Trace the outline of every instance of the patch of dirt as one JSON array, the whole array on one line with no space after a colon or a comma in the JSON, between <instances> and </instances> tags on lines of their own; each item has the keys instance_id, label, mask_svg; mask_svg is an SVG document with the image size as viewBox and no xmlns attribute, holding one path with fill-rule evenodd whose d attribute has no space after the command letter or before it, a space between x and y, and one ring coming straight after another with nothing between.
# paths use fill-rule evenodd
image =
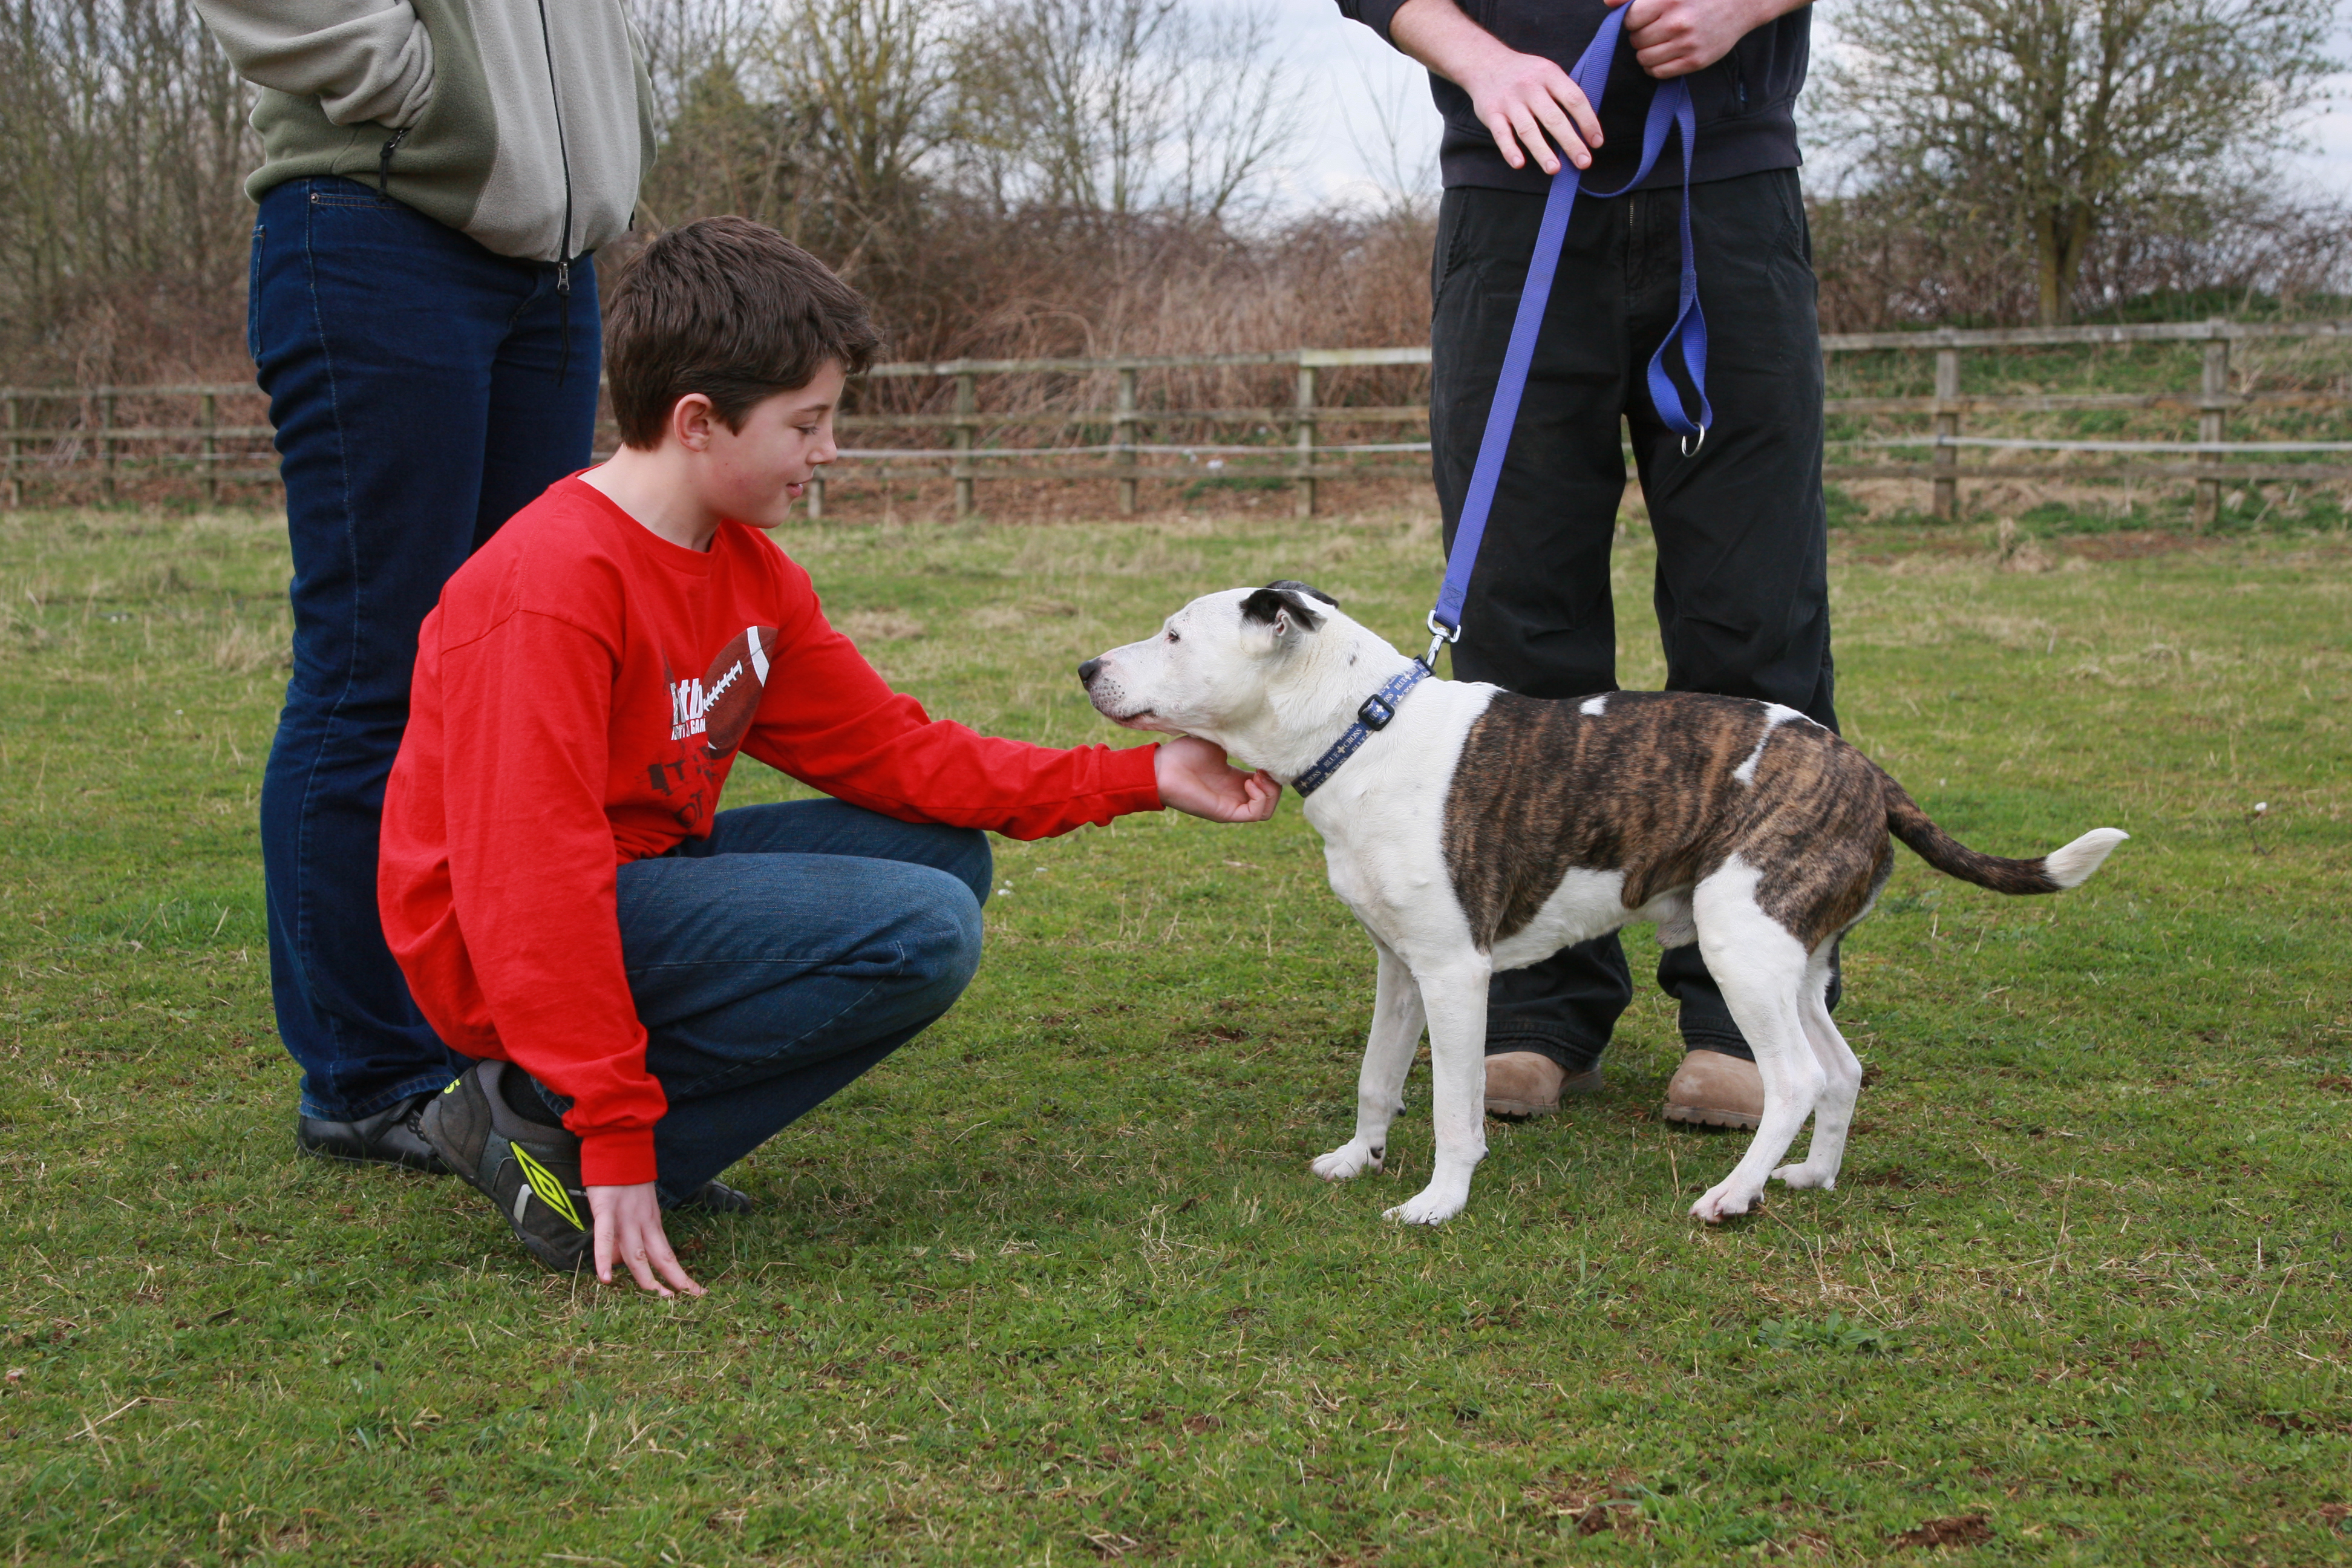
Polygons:
<instances>
[{"instance_id":1,"label":"patch of dirt","mask_svg":"<svg viewBox=\"0 0 2352 1568\"><path fill-rule=\"evenodd\" d=\"M2063 542L2067 553L2093 561L2139 559L2209 549L2230 542L2222 538L2167 530L2144 530L2071 536Z\"/></svg>"},{"instance_id":2,"label":"patch of dirt","mask_svg":"<svg viewBox=\"0 0 2352 1568\"><path fill-rule=\"evenodd\" d=\"M1938 1547L1977 1544L1991 1540L1994 1532L1988 1518L1980 1513L1929 1520L1913 1530L1900 1533L1894 1538L1894 1544L1899 1547Z\"/></svg>"}]
</instances>

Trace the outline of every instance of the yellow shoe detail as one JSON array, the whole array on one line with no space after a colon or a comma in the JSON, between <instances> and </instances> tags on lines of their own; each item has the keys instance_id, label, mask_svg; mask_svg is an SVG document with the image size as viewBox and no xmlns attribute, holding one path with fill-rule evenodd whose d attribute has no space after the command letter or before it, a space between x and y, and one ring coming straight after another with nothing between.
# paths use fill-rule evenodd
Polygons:
<instances>
[{"instance_id":1,"label":"yellow shoe detail","mask_svg":"<svg viewBox=\"0 0 2352 1568\"><path fill-rule=\"evenodd\" d=\"M562 1184L553 1173L520 1146L510 1144L511 1151L523 1171L530 1188L546 1205L562 1216L577 1229L586 1229Z\"/></svg>"}]
</instances>

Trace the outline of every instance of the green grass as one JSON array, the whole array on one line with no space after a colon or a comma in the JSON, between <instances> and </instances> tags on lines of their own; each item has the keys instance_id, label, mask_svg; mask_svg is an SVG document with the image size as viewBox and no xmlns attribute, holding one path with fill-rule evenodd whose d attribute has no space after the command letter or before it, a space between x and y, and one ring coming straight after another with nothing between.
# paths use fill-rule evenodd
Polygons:
<instances>
[{"instance_id":1,"label":"green grass","mask_svg":"<svg viewBox=\"0 0 2352 1568\"><path fill-rule=\"evenodd\" d=\"M1845 721L1944 823L1984 848L2031 853L2103 823L2135 835L2088 889L2055 900L2002 900L1901 860L1881 913L1849 943L1846 1028L1872 1071L1843 1185L1710 1232L1682 1212L1739 1146L1654 1118L1675 1053L1666 1005L1645 993L1608 1058L1608 1092L1549 1121L1496 1131L1467 1214L1440 1231L1400 1231L1379 1215L1427 1178L1426 1085L1417 1077L1386 1175L1325 1187L1305 1163L1347 1135L1371 964L1294 805L1255 830L1155 816L1002 852L982 976L941 1026L740 1168L761 1212L684 1227L708 1300L669 1303L541 1275L463 1186L293 1157L293 1076L269 1028L252 804L282 673L284 547L267 517L26 514L0 529L0 1533L7 1562L418 1563L1160 1561L1345 1564L1947 1556L1958 1561L2313 1563L2352 1557L2346 1200L2352 552L2340 532L2263 535L2105 560L2050 541L2042 572L1994 571L1980 531L1843 532L1835 574ZM885 670L938 711L1049 743L1118 739L1087 710L1070 668L1203 589L1301 576L1399 639L1417 627L1436 573L1426 518L1249 519L1039 528L797 527L781 535ZM1636 527L1620 551L1627 684L1659 679L1642 621L1651 550ZM782 793L747 764L733 802Z\"/></svg>"}]
</instances>

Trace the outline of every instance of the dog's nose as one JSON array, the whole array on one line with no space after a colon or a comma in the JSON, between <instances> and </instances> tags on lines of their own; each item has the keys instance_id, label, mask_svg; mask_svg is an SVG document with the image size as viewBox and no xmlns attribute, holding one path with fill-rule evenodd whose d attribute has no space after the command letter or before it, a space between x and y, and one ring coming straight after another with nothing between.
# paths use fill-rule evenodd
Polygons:
<instances>
[{"instance_id":1,"label":"dog's nose","mask_svg":"<svg viewBox=\"0 0 2352 1568\"><path fill-rule=\"evenodd\" d=\"M1089 688L1101 666L1101 658L1091 658L1079 665L1077 673L1082 683Z\"/></svg>"}]
</instances>

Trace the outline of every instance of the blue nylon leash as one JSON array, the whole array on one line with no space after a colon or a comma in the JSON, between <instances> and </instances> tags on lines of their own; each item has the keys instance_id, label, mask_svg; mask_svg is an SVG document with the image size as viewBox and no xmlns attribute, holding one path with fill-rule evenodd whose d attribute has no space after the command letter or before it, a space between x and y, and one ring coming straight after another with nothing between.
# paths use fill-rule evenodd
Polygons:
<instances>
[{"instance_id":1,"label":"blue nylon leash","mask_svg":"<svg viewBox=\"0 0 2352 1568\"><path fill-rule=\"evenodd\" d=\"M1407 671L1398 674L1360 706L1357 720L1315 763L1292 781L1292 787L1302 799L1315 792L1376 731L1384 729L1392 721L1404 696L1433 673L1425 662L1415 660Z\"/></svg>"},{"instance_id":2,"label":"blue nylon leash","mask_svg":"<svg viewBox=\"0 0 2352 1568\"><path fill-rule=\"evenodd\" d=\"M1442 647L1460 636L1464 602L1514 429L1572 209L1580 187L1580 171L1564 157L1552 183L1440 594L1427 623L1433 638L1422 664L1433 668ZM1706 337L1697 290L1688 196L1696 122L1686 77L1658 83L1645 121L1642 157L1636 174L1617 190L1588 193L1597 200L1624 195L1650 174L1670 128L1679 132L1684 173L1679 313L1647 366L1646 385L1660 421L1681 437L1685 457L1696 454L1713 418L1705 388ZM1570 74L1598 114L1627 6L1613 6ZM1678 352L1698 399L1698 415L1694 421L1664 366L1668 349Z\"/></svg>"}]
</instances>

